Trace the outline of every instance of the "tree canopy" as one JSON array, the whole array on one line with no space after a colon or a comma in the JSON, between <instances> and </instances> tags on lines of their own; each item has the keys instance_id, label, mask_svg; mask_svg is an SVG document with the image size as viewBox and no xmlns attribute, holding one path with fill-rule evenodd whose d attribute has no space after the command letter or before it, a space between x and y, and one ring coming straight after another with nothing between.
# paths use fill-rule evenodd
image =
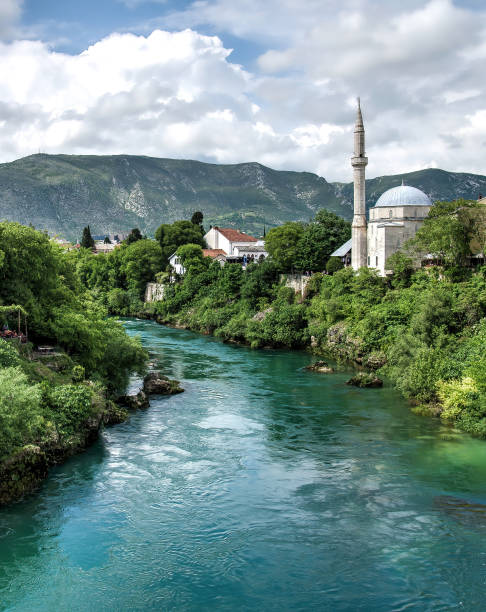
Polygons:
<instances>
[{"instance_id":1,"label":"tree canopy","mask_svg":"<svg viewBox=\"0 0 486 612\"><path fill-rule=\"evenodd\" d=\"M186 220L177 221L172 224L163 224L156 230L155 237L159 243L162 250L162 254L164 263L164 268L168 263L169 257L176 251L179 246L186 244L197 244L204 248L205 244L202 227Z\"/></svg>"},{"instance_id":2,"label":"tree canopy","mask_svg":"<svg viewBox=\"0 0 486 612\"><path fill-rule=\"evenodd\" d=\"M486 244L486 206L476 201L460 199L455 201L434 203L427 217L414 238L403 248L417 258L430 254L442 260L446 266L463 266L467 258L475 251L484 251Z\"/></svg>"},{"instance_id":3,"label":"tree canopy","mask_svg":"<svg viewBox=\"0 0 486 612\"><path fill-rule=\"evenodd\" d=\"M331 253L351 237L351 224L333 213L323 209L318 212L314 220L309 223L289 222L281 226L271 229L266 236L265 245L268 252L274 262L282 272L287 272L293 269L301 271L320 271L324 270Z\"/></svg>"},{"instance_id":4,"label":"tree canopy","mask_svg":"<svg viewBox=\"0 0 486 612\"><path fill-rule=\"evenodd\" d=\"M143 237L141 231L137 228L133 228L130 232L126 239L124 241L125 244L129 245L133 243L143 239Z\"/></svg>"}]
</instances>

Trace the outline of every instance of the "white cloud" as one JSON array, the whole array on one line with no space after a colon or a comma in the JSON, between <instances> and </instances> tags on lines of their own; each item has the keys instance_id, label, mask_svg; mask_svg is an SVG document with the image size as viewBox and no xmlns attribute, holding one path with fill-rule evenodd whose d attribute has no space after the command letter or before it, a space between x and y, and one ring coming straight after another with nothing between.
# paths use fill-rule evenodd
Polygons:
<instances>
[{"instance_id":1,"label":"white cloud","mask_svg":"<svg viewBox=\"0 0 486 612\"><path fill-rule=\"evenodd\" d=\"M251 71L235 64L219 37L202 35L191 29L175 32L156 30L148 36L115 33L74 56L54 52L46 43L23 40L0 44L0 160L5 161L37 151L77 153L126 153L207 160L224 163L256 161L278 168L314 171L331 180L351 180L350 163L355 96L361 93L366 125L370 176L437 166L454 170L483 172L485 86L484 75L486 11L471 12L447 0L387 0L308 0L303 3L296 0L198 0L186 10L171 14L165 20L174 27L199 24L264 44L267 48Z\"/></svg>"}]
</instances>

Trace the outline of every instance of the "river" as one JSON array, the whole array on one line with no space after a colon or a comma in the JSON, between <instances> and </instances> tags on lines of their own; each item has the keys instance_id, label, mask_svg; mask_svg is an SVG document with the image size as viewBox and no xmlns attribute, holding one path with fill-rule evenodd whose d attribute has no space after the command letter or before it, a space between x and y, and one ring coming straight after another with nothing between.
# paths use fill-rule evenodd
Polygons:
<instances>
[{"instance_id":1,"label":"river","mask_svg":"<svg viewBox=\"0 0 486 612\"><path fill-rule=\"evenodd\" d=\"M350 373L323 375L303 370L313 359L305 353L268 350L255 351L146 321L127 320L128 333L140 334L152 357L168 375L181 380L186 390L182 395L153 399L150 409L133 414L128 422L106 430L94 447L53 470L41 490L20 503L0 510L0 610L29 611L221 610L296 611L300 610L365 611L484 610L486 606L486 443L443 427L437 420L414 416L394 389L355 389L344 384Z\"/></svg>"}]
</instances>

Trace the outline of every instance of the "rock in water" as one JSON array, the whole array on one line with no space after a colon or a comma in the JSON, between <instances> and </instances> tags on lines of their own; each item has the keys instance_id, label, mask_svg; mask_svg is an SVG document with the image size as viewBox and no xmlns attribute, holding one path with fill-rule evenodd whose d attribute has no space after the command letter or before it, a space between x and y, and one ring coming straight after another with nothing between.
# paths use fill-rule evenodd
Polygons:
<instances>
[{"instance_id":1,"label":"rock in water","mask_svg":"<svg viewBox=\"0 0 486 612\"><path fill-rule=\"evenodd\" d=\"M32 445L27 445L12 455L0 465L0 505L6 504L16 500L35 489L47 477L48 469L48 463L46 455L38 446Z\"/></svg>"},{"instance_id":2,"label":"rock in water","mask_svg":"<svg viewBox=\"0 0 486 612\"><path fill-rule=\"evenodd\" d=\"M363 388L378 388L383 386L383 381L375 375L370 374L366 373L360 372L348 380L346 384L355 386Z\"/></svg>"},{"instance_id":3,"label":"rock in water","mask_svg":"<svg viewBox=\"0 0 486 612\"><path fill-rule=\"evenodd\" d=\"M180 393L184 391L180 386L179 381L170 379L159 372L153 371L145 376L143 384L143 390L148 395L168 395Z\"/></svg>"},{"instance_id":4,"label":"rock in water","mask_svg":"<svg viewBox=\"0 0 486 612\"><path fill-rule=\"evenodd\" d=\"M117 402L118 404L126 407L131 410L143 409L149 407L149 401L146 393L142 390L135 394L122 396L118 398Z\"/></svg>"},{"instance_id":5,"label":"rock in water","mask_svg":"<svg viewBox=\"0 0 486 612\"><path fill-rule=\"evenodd\" d=\"M311 371L323 373L334 373L334 368L330 367L328 363L324 361L318 361L308 366L306 366L306 369Z\"/></svg>"}]
</instances>

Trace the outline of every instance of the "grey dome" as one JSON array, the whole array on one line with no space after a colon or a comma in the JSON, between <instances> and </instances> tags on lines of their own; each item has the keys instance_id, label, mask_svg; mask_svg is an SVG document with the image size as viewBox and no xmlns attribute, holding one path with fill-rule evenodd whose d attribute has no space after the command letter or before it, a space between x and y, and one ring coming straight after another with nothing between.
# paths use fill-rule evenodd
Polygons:
<instances>
[{"instance_id":1,"label":"grey dome","mask_svg":"<svg viewBox=\"0 0 486 612\"><path fill-rule=\"evenodd\" d=\"M416 206L432 206L432 203L429 197L422 191L414 187L405 185L402 185L388 190L382 194L376 203L375 207L382 207L405 206L409 205Z\"/></svg>"}]
</instances>

